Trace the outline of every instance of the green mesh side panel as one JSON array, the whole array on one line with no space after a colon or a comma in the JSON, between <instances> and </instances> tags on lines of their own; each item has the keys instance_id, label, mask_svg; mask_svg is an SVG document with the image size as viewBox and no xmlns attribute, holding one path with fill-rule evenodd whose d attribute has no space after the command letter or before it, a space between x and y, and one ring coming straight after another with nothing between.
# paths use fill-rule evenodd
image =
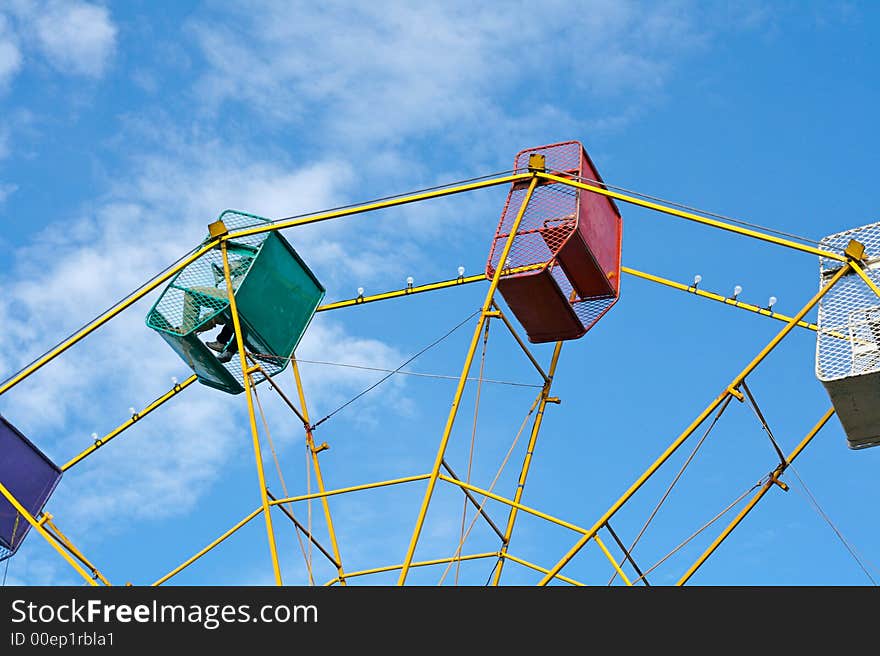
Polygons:
<instances>
[{"instance_id":1,"label":"green mesh side panel","mask_svg":"<svg viewBox=\"0 0 880 656\"><path fill-rule=\"evenodd\" d=\"M305 331L325 293L324 289L287 241L278 233L271 233L262 245L258 259L236 293L236 302L240 315L246 317L255 343L262 343L263 349L258 352L289 359Z\"/></svg>"},{"instance_id":2,"label":"green mesh side panel","mask_svg":"<svg viewBox=\"0 0 880 656\"><path fill-rule=\"evenodd\" d=\"M272 376L283 370L324 295L324 289L285 239L276 233L268 232L227 241L232 281L246 352ZM146 317L146 324L157 332L193 370L203 384L235 394L245 390L238 354L226 363L219 362L216 353L203 343L209 339L216 339L217 327L231 321L221 250L217 249L205 254L178 273L167 286ZM266 218L226 210L220 217L230 232L269 222ZM256 384L266 379L259 373L253 376Z\"/></svg>"}]
</instances>

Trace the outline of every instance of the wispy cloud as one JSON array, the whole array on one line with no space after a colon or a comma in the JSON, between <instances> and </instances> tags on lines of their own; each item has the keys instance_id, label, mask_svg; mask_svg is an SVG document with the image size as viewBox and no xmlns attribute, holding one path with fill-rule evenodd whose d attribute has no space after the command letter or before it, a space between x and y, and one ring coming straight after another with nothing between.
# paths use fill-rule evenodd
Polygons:
<instances>
[{"instance_id":1,"label":"wispy cloud","mask_svg":"<svg viewBox=\"0 0 880 656\"><path fill-rule=\"evenodd\" d=\"M11 2L10 9L18 18L21 30L36 49L55 69L63 73L93 77L101 77L106 70L115 52L116 46L117 29L106 7L76 0L50 0L43 2Z\"/></svg>"},{"instance_id":2,"label":"wispy cloud","mask_svg":"<svg viewBox=\"0 0 880 656\"><path fill-rule=\"evenodd\" d=\"M22 56L19 48L9 26L8 20L0 13L0 91L4 90L20 69L22 64Z\"/></svg>"},{"instance_id":3,"label":"wispy cloud","mask_svg":"<svg viewBox=\"0 0 880 656\"><path fill-rule=\"evenodd\" d=\"M604 119L604 112L590 112L588 103L598 95L618 97L625 92L637 94L626 103L639 105L639 95L659 91L677 59L701 45L704 39L680 3L641 4L629 2L596 1L579 11L562 2L544 3L539 11L526 1L508 4L503 11L462 2L421 5L404 2L375 4L280 2L234 4L226 16L197 19L192 28L209 66L198 87L198 96L218 107L226 103L245 103L266 117L285 123L320 123L322 137L339 142L399 144L416 135L434 134L452 127L467 136L496 137L495 124L510 118L533 120L536 106L552 106L569 117L591 114Z\"/></svg>"},{"instance_id":4,"label":"wispy cloud","mask_svg":"<svg viewBox=\"0 0 880 656\"><path fill-rule=\"evenodd\" d=\"M4 203L9 196L17 190L18 186L14 184L4 183L0 182L0 204Z\"/></svg>"}]
</instances>

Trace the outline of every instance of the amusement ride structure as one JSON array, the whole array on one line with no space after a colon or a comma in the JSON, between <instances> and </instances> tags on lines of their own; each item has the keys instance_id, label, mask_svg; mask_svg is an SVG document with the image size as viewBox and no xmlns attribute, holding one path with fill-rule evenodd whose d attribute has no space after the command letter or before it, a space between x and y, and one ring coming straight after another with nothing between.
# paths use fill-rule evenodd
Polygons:
<instances>
[{"instance_id":1,"label":"amusement ride structure","mask_svg":"<svg viewBox=\"0 0 880 656\"><path fill-rule=\"evenodd\" d=\"M291 522L298 537L320 552L337 574L327 584L343 585L393 571L403 585L414 568L460 566L465 561L485 561L488 584L499 585L507 562L535 571L538 583L588 584L565 574L566 565L591 543L606 558L615 579L627 585L648 585L652 568L640 567L632 549L611 526L615 516L700 427L713 424L732 401L753 406L779 458L730 522L677 579L684 585L766 495L776 488L787 489L783 474L833 416L838 416L853 450L880 444L880 257L880 223L833 234L813 244L610 186L603 181L583 146L573 141L523 150L517 155L511 172L304 216L274 221L236 211L223 212L198 247L0 385L1 396L147 295L161 289L145 320L194 372L85 449L63 465L56 465L6 418L0 418L0 558L12 558L32 528L91 585L111 585L104 573L76 547L44 508L61 477L197 382L224 393L245 396L259 484L259 507L153 584L164 584L255 519L264 522L275 583L284 584L276 537L278 521ZM640 476L591 524L581 525L522 503L547 405L559 404L552 389L564 342L582 338L617 302L624 273L779 322L780 330L721 390ZM324 420L311 418L295 352L315 313L481 283L488 285L473 331L433 462L413 475L333 489L321 471L321 455L329 446L315 439ZM322 305L326 289L282 234L281 230L503 185L510 189L491 243L485 272L420 286L409 279L405 288ZM700 278L687 285L621 265L622 208L629 204L820 258L820 288L793 317L761 307L699 288ZM457 475L448 458L450 439L481 348L484 358L490 323L504 327L539 378L538 393L517 436L528 435L515 489L506 495L494 490L498 477L485 487ZM816 374L833 402L789 454L776 443L746 380L785 337L797 329L817 333ZM424 486L424 494L401 560L364 570L347 570L332 511L333 498L372 489L414 483ZM267 486L263 454L269 434L256 388L266 382L301 423L317 491L276 497ZM431 504L439 485L457 489L474 518L453 556L425 561L415 558ZM572 532L570 549L537 564L516 553L514 530L523 513ZM485 522L495 535L497 548L482 553L465 553L463 547L474 522ZM321 505L326 534L320 536L293 513L295 505L314 501ZM551 360L542 364L528 343L553 344ZM290 365L296 392L285 393L277 376ZM506 508L506 521L495 522L485 505ZM817 323L805 318L818 305ZM476 390L478 403L483 374L481 365Z\"/></svg>"}]
</instances>

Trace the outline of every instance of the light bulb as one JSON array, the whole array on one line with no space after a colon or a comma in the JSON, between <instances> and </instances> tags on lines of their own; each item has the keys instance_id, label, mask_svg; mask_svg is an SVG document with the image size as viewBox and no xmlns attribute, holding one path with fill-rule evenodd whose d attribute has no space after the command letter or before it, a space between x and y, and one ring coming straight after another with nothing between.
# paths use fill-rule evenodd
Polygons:
<instances>
[{"instance_id":1,"label":"light bulb","mask_svg":"<svg viewBox=\"0 0 880 656\"><path fill-rule=\"evenodd\" d=\"M742 286L738 285L737 284L734 288L733 294L733 298L737 300L738 296L742 293Z\"/></svg>"},{"instance_id":2,"label":"light bulb","mask_svg":"<svg viewBox=\"0 0 880 656\"><path fill-rule=\"evenodd\" d=\"M772 308L777 302L778 299L774 296L771 296L768 300L768 308Z\"/></svg>"},{"instance_id":3,"label":"light bulb","mask_svg":"<svg viewBox=\"0 0 880 656\"><path fill-rule=\"evenodd\" d=\"M700 274L696 274L694 277L694 285L695 285L699 284L702 280L702 276Z\"/></svg>"},{"instance_id":4,"label":"light bulb","mask_svg":"<svg viewBox=\"0 0 880 656\"><path fill-rule=\"evenodd\" d=\"M459 266L457 270L458 272L459 277L461 277L463 276L465 271L465 267L463 266Z\"/></svg>"},{"instance_id":5,"label":"light bulb","mask_svg":"<svg viewBox=\"0 0 880 656\"><path fill-rule=\"evenodd\" d=\"M94 442L97 442L99 438L98 437L97 433L93 432L92 434L91 432L91 437Z\"/></svg>"},{"instance_id":6,"label":"light bulb","mask_svg":"<svg viewBox=\"0 0 880 656\"><path fill-rule=\"evenodd\" d=\"M364 293L364 288L362 287L358 287L357 290L358 297L362 297Z\"/></svg>"},{"instance_id":7,"label":"light bulb","mask_svg":"<svg viewBox=\"0 0 880 656\"><path fill-rule=\"evenodd\" d=\"M178 380L177 378L172 376L171 379L172 384L173 386L177 386L178 382Z\"/></svg>"},{"instance_id":8,"label":"light bulb","mask_svg":"<svg viewBox=\"0 0 880 656\"><path fill-rule=\"evenodd\" d=\"M407 286L409 288L413 287L414 279L412 276L408 276L406 280Z\"/></svg>"},{"instance_id":9,"label":"light bulb","mask_svg":"<svg viewBox=\"0 0 880 656\"><path fill-rule=\"evenodd\" d=\"M134 407L129 407L129 412L132 416L136 414L137 414L136 411Z\"/></svg>"}]
</instances>

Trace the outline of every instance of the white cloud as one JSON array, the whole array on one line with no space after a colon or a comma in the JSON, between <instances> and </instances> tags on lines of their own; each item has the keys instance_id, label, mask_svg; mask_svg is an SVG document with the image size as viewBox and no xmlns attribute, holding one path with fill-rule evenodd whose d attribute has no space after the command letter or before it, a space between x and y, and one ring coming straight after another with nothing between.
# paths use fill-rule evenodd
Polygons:
<instances>
[{"instance_id":1,"label":"white cloud","mask_svg":"<svg viewBox=\"0 0 880 656\"><path fill-rule=\"evenodd\" d=\"M18 189L17 185L13 184L5 183L0 182L0 206L4 203L8 197Z\"/></svg>"},{"instance_id":2,"label":"white cloud","mask_svg":"<svg viewBox=\"0 0 880 656\"><path fill-rule=\"evenodd\" d=\"M94 77L102 76L116 50L117 29L106 7L77 0L50 0L43 2L25 2L13 0L9 8L18 19L20 32L42 53L53 67L64 73Z\"/></svg>"},{"instance_id":3,"label":"white cloud","mask_svg":"<svg viewBox=\"0 0 880 656\"><path fill-rule=\"evenodd\" d=\"M0 92L6 87L18 72L22 65L22 58L20 50L13 37L8 25L6 18L0 13Z\"/></svg>"},{"instance_id":4,"label":"white cloud","mask_svg":"<svg viewBox=\"0 0 880 656\"><path fill-rule=\"evenodd\" d=\"M524 121L534 120L534 107L552 105L567 116L589 114L589 99L601 95L653 93L662 86L674 61L701 43L701 37L677 2L646 6L629 2L596 1L586 8L559 2L544 3L538 12L529 2L508 3L504 11L463 2L424 4L388 2L378 4L271 2L239 4L231 11L234 29L225 18L200 20L192 27L210 68L199 86L199 95L216 104L239 100L278 120L320 124L329 139L340 142L399 144L410 137L455 128L467 139L476 134L488 140L498 133L493 124L511 117Z\"/></svg>"}]
</instances>

